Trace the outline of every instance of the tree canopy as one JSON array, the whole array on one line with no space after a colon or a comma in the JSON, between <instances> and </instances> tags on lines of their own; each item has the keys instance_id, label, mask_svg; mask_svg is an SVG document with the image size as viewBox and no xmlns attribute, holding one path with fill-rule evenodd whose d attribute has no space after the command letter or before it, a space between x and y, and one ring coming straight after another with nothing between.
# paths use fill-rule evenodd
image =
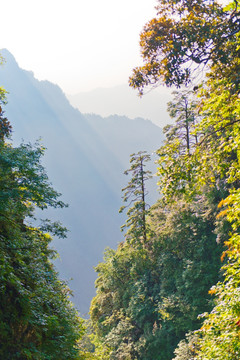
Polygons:
<instances>
[{"instance_id":1,"label":"tree canopy","mask_svg":"<svg viewBox=\"0 0 240 360\"><path fill-rule=\"evenodd\" d=\"M180 88L191 84L194 90L184 89L175 93L174 99L169 105L169 111L176 124L165 127L166 141L158 150L158 180L162 198L148 211L149 243L148 248L139 248L127 242L120 244L116 251L108 251L104 262L96 267L99 276L96 283L97 294L92 303L91 316L94 329L99 340L109 351L109 359L172 359L176 355L175 359L184 360L191 358L196 360L219 359L238 359L240 350L239 337L239 218L239 153L240 146L239 95L239 33L240 29L239 4L237 0L224 6L213 0L200 1L170 0L158 0L157 16L144 27L140 43L144 65L135 69L130 80L130 86L137 88L142 96L145 87L163 84Z\"/></svg>"},{"instance_id":2,"label":"tree canopy","mask_svg":"<svg viewBox=\"0 0 240 360\"><path fill-rule=\"evenodd\" d=\"M174 85L178 87L189 84L197 74L199 70L205 66L209 67L214 66L226 75L230 76L235 87L238 88L239 82L239 73L236 71L239 65L239 54L238 39L240 27L239 8L239 4L237 0L224 7L215 0L159 0L157 8L157 16L145 25L140 38L140 46L144 65L134 69L133 74L130 78L130 86L138 89L141 95L145 86L163 83L169 86ZM235 68L235 72L229 71L229 66Z\"/></svg>"},{"instance_id":3,"label":"tree canopy","mask_svg":"<svg viewBox=\"0 0 240 360\"><path fill-rule=\"evenodd\" d=\"M238 360L240 355L239 329L240 323L239 291L240 279L240 153L239 48L240 16L238 0L224 6L213 0L158 0L157 16L144 27L140 43L144 64L133 71L129 84L143 94L144 87L162 84L179 88L167 108L175 123L165 128L165 142L156 151L158 168L157 173L160 192L159 200L151 208L147 208L145 183L151 175L144 167L150 158L144 151L131 155L131 167L125 172L131 176L124 190L124 205L119 212L128 207L126 223L122 227L127 230L124 241L119 244L116 250L106 249L103 262L97 265L96 295L92 300L90 312L92 333L91 340L79 342L84 332L83 322L79 319L68 298L69 290L58 278L51 261L55 253L49 248L51 238L47 231L64 236L66 230L59 224L46 220L41 227L33 227L34 208L63 207L58 194L52 187L40 162L44 150L41 146L21 145L15 149L8 140L11 133L11 125L0 110L0 280L0 317L1 357L7 359L67 359L172 360L186 360L190 358L196 360ZM3 106L4 90L0 89ZM85 346L90 352L81 349Z\"/></svg>"},{"instance_id":4,"label":"tree canopy","mask_svg":"<svg viewBox=\"0 0 240 360\"><path fill-rule=\"evenodd\" d=\"M11 126L2 109L6 98L2 97L0 119L0 262L0 343L0 358L5 359L81 359L82 357L78 343L84 332L83 320L79 318L69 299L70 291L65 283L58 278L58 274L51 261L57 255L50 247L51 237L49 231L58 236L65 236L66 229L57 222L52 224L48 219L39 226L35 226L35 208L44 209L50 206L55 207L64 207L65 205L59 198L59 194L52 188L41 162L44 149L39 145L22 144L18 147L14 147L9 139L11 132ZM1 90L3 96L5 90Z\"/></svg>"}]
</instances>

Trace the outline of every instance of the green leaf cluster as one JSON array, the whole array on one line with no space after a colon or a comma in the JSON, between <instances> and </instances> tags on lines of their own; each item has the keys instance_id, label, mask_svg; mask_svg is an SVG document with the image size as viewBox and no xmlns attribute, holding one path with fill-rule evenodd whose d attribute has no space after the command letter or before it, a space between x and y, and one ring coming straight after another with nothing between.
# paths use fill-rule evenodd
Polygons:
<instances>
[{"instance_id":1,"label":"green leaf cluster","mask_svg":"<svg viewBox=\"0 0 240 360\"><path fill-rule=\"evenodd\" d=\"M31 222L35 219L34 208L44 209L49 206L56 207L64 207L64 203L58 199L59 195L52 187L41 164L41 160L44 150L40 145L23 144L15 148L6 138L10 136L11 130L10 124L1 111L0 118L0 358L12 360L19 359L42 359L83 359L78 342L84 332L83 322L69 300L70 291L65 283L59 280L58 275L51 261L55 257L55 253L50 247L51 237L49 231L56 235L65 236L65 229L58 223L52 223L48 220L44 221L41 227L32 226Z\"/></svg>"}]
</instances>

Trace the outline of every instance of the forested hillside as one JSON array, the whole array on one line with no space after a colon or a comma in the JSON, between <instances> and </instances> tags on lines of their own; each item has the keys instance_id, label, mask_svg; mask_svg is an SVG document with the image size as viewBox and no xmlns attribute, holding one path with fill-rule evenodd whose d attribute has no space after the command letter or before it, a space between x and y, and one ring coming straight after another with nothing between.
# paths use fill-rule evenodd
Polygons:
<instances>
[{"instance_id":1,"label":"forested hillside","mask_svg":"<svg viewBox=\"0 0 240 360\"><path fill-rule=\"evenodd\" d=\"M50 249L51 233L56 236L66 237L66 229L58 222L53 222L48 219L43 220L40 227L34 226L35 208L43 209L48 207L62 208L66 205L59 199L59 195L50 185L41 161L44 150L41 146L21 145L14 148L9 140L13 128L1 109L5 102L5 92L1 87L0 128L0 236L0 277L1 281L0 294L0 357L7 360L20 359L82 359L81 353L78 343L84 332L83 322L79 317L69 300L70 291L65 283L59 280L57 273L51 262L57 254Z\"/></svg>"},{"instance_id":2,"label":"forested hillside","mask_svg":"<svg viewBox=\"0 0 240 360\"><path fill-rule=\"evenodd\" d=\"M36 227L34 220L36 208L43 209L50 207L63 209L65 205L51 185L40 160L44 151L41 145L13 145L10 140L12 125L1 109L5 104L5 92L1 87L0 140L0 214L1 258L0 354L3 359L34 359L171 360L238 360L240 356L240 124L239 116L240 110L240 8L237 0L225 6L214 0L159 0L155 17L144 26L139 40L144 64L135 68L128 83L142 95L146 88L163 84L173 89L172 99L168 104L168 111L173 123L164 128L165 140L156 146L157 162L157 175L152 179L149 150L145 148L129 151L129 162L122 177L122 201L118 211L126 216L122 223L123 236L116 249L106 248L104 258L95 268L97 274L96 293L91 302L89 321L81 320L69 301L66 283L60 281L51 261L55 254L49 246L51 241L50 235L64 237L67 231L60 223L48 218ZM118 171L115 162L121 143L112 137L112 127L120 134L113 117L103 120L94 114L82 119L80 127L76 126L78 111L71 108L70 128L61 117L61 105L52 118L57 124L59 116L61 126L49 130L49 137L59 143L57 161L64 157L64 170L75 196L81 189L72 185L72 175L80 180L80 174L89 175L84 185L90 182L95 201L89 204L90 192L74 206L74 216L84 222L86 211L97 216L90 226L89 234L97 236L105 214L103 205L109 204L108 194L120 202L111 182L96 182L96 175L103 175L113 166L114 171ZM54 86L44 82L34 89L42 95L28 105L40 109L46 97L53 102L63 98L58 89L58 98L49 89ZM159 198L153 205L149 199L153 190L149 184L154 178L158 184ZM111 228L114 217L110 217L105 232L114 237ZM108 145L112 150L108 165L101 161L101 157L109 154ZM87 166L96 155L97 165L89 170ZM74 147L69 149L64 133L69 135ZM130 130L140 136L140 132L133 127L144 120L138 120ZM36 81L30 73L20 75L29 78L31 83ZM84 256L88 258L91 254L83 247ZM71 256L71 262L77 261L77 253ZM85 276L84 271L80 271L78 280ZM74 167L70 167L70 157L74 160ZM101 246L94 238L94 247ZM148 139L144 122L144 137ZM80 225L76 220L76 235ZM127 150L122 142L124 157ZM78 165L82 172L74 172ZM81 159L78 146L82 146Z\"/></svg>"},{"instance_id":3,"label":"forested hillside","mask_svg":"<svg viewBox=\"0 0 240 360\"><path fill-rule=\"evenodd\" d=\"M240 359L239 326L240 320L239 293L239 258L239 199L240 152L239 93L239 6L237 0L225 7L214 1L167 0L158 2L157 15L143 29L140 43L144 64L134 70L129 83L142 94L146 87L160 83L176 88L168 108L169 113L176 123L165 127L166 142L158 149L158 184L162 198L154 205L148 208L146 197L149 174L147 167L148 156L143 151L132 155L128 172L132 178L124 189L124 205L120 211L126 208L128 217L124 226L125 239L116 250L106 249L104 261L96 267L98 278L96 282L97 294L92 301L90 314L93 330L95 334L96 352L102 353L104 359L185 360Z\"/></svg>"}]
</instances>

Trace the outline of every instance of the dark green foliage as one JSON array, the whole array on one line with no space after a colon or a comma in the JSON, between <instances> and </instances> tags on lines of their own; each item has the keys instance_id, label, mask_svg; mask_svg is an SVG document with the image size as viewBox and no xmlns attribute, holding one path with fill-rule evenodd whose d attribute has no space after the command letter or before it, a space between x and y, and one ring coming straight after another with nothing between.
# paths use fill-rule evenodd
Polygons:
<instances>
[{"instance_id":1,"label":"dark green foliage","mask_svg":"<svg viewBox=\"0 0 240 360\"><path fill-rule=\"evenodd\" d=\"M34 208L46 209L48 206L63 207L64 203L58 200L59 195L50 185L46 174L40 162L43 150L40 146L22 145L17 148L12 147L11 143L6 143L5 139L10 133L11 128L8 120L1 116L0 121L0 226L0 344L0 358L8 360L47 359L80 359L80 352L77 343L83 332L83 326L69 300L69 290L65 283L58 279L58 275L51 262L55 254L49 247L51 240L50 235L42 230L51 230L59 235L65 235L65 229L58 223L52 224L48 219L41 229L30 225L30 219L34 217Z\"/></svg>"},{"instance_id":2,"label":"dark green foliage","mask_svg":"<svg viewBox=\"0 0 240 360\"><path fill-rule=\"evenodd\" d=\"M208 292L211 285L219 279L220 257L222 247L217 245L214 223L218 200L214 194L215 189L209 190L205 187L205 192L191 204L187 203L183 197L167 206L161 201L152 208L148 221L151 225L151 236L148 242L148 247L140 247L136 244L127 242L119 245L117 251L107 250L105 257L105 262L98 265L96 269L99 275L96 283L97 291L97 296L93 299L91 309L91 317L97 336L110 350L110 359L148 359L164 360L171 359L175 348L187 331L197 329L202 321L198 319L198 314L211 309L211 298Z\"/></svg>"}]
</instances>

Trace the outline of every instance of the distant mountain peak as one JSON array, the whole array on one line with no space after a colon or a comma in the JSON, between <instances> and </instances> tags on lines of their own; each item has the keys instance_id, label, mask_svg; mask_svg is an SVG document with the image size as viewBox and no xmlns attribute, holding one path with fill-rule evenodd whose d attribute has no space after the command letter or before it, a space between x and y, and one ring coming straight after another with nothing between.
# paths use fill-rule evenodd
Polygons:
<instances>
[{"instance_id":1,"label":"distant mountain peak","mask_svg":"<svg viewBox=\"0 0 240 360\"><path fill-rule=\"evenodd\" d=\"M15 58L9 50L5 48L4 48L0 50L0 53L5 60L7 60L7 63L16 64L16 66L18 66L17 62Z\"/></svg>"}]
</instances>

